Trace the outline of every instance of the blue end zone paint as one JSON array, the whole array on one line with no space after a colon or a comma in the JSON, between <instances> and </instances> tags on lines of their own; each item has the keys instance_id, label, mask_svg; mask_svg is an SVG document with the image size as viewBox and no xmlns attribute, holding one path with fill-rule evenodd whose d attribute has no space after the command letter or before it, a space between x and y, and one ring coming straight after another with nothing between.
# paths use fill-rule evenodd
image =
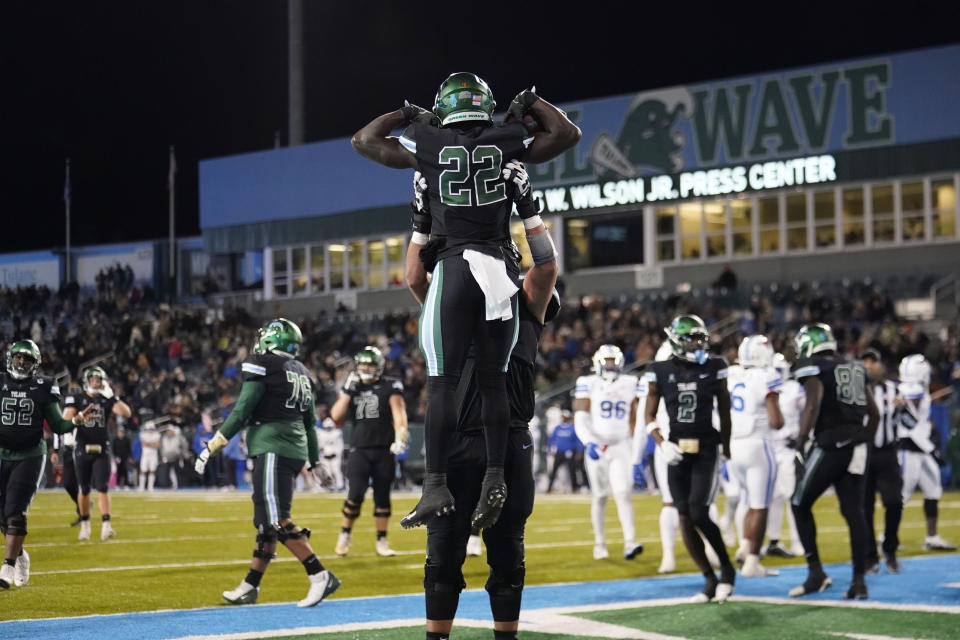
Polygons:
<instances>
[{"instance_id":1,"label":"blue end zone paint","mask_svg":"<svg viewBox=\"0 0 960 640\"><path fill-rule=\"evenodd\" d=\"M102 640L106 637L157 640L193 635L207 635L418 618L425 614L422 594L371 598L333 599L310 609L297 609L294 603L233 607L225 606L194 610L139 613L47 620L43 619L0 623L0 638L7 640ZM702 588L702 578L696 575L529 587L524 592L523 610L690 596ZM960 553L902 559L903 574L897 575L882 574L867 577L871 603L960 606L960 589L943 585L960 579ZM785 567L777 578L737 579L736 594L750 596L786 596L788 590L806 577L806 567ZM490 620L488 596L483 590L463 592L457 616ZM840 601L850 579L850 564L834 564L827 567L835 586L821 594L808 596L802 600ZM349 589L349 576L344 587Z\"/></svg>"}]
</instances>

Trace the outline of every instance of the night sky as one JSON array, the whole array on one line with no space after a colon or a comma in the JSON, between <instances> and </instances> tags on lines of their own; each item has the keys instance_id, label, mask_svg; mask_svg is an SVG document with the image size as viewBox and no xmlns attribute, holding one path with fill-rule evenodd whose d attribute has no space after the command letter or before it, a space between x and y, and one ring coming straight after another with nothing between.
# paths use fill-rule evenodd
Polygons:
<instances>
[{"instance_id":1,"label":"night sky","mask_svg":"<svg viewBox=\"0 0 960 640\"><path fill-rule=\"evenodd\" d=\"M0 13L0 66L4 80L0 122L3 167L0 173L0 251L55 249L64 245L64 160L72 158L73 245L161 238L167 235L168 146L177 147L177 236L198 235L197 160L272 148L276 131L287 144L287 12L283 0L148 0L6 2ZM854 9L847 3L714 3L715 9L700 9L700 3L583 2L576 11L558 12L559 3L419 3L305 0L306 141L349 136L373 117L401 106L404 98L428 108L438 85L451 71L474 71L489 81L502 110L518 90L535 83L542 97L558 103L960 41L958 2L924 2Z\"/></svg>"}]
</instances>

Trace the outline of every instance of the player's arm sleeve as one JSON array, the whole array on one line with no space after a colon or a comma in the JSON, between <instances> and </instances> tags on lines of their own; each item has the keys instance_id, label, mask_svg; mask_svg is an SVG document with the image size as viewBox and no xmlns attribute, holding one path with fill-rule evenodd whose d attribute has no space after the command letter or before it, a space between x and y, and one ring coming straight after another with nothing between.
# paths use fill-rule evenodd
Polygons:
<instances>
[{"instance_id":1,"label":"player's arm sleeve","mask_svg":"<svg viewBox=\"0 0 960 640\"><path fill-rule=\"evenodd\" d=\"M783 380L779 373L776 369L770 368L765 377L766 395L773 393L779 394L783 388Z\"/></svg>"},{"instance_id":2,"label":"player's arm sleeve","mask_svg":"<svg viewBox=\"0 0 960 640\"><path fill-rule=\"evenodd\" d=\"M59 404L55 396L51 396L44 408L43 414L44 418L53 432L60 434L65 434L74 430L76 426L72 421L63 417Z\"/></svg>"},{"instance_id":3,"label":"player's arm sleeve","mask_svg":"<svg viewBox=\"0 0 960 640\"><path fill-rule=\"evenodd\" d=\"M793 372L793 377L802 384L802 380L812 376L816 376L820 373L820 369L818 365L808 358L799 361L795 364Z\"/></svg>"},{"instance_id":4,"label":"player's arm sleeve","mask_svg":"<svg viewBox=\"0 0 960 640\"><path fill-rule=\"evenodd\" d=\"M575 388L574 401L575 408L574 413L574 428L577 438L584 444L597 441L592 429L592 421L591 412L582 408L578 409L577 405L584 406L590 402L590 393L589 382L586 377L581 377L577 379Z\"/></svg>"},{"instance_id":5,"label":"player's arm sleeve","mask_svg":"<svg viewBox=\"0 0 960 640\"><path fill-rule=\"evenodd\" d=\"M245 427L256 407L262 398L266 390L265 384L260 381L249 379L243 383L240 393L233 410L220 428L219 432L228 441L238 432ZM248 363L244 363L245 368Z\"/></svg>"},{"instance_id":6,"label":"player's arm sleeve","mask_svg":"<svg viewBox=\"0 0 960 640\"><path fill-rule=\"evenodd\" d=\"M320 459L317 435L315 405L312 396L306 410L302 413L307 437L308 457L308 464L312 465Z\"/></svg>"}]
</instances>

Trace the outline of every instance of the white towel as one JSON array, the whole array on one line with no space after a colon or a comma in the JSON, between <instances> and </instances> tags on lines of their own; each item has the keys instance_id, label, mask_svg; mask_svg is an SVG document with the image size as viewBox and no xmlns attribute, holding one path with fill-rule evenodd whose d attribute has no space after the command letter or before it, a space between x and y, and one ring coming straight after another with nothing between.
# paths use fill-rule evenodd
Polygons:
<instances>
[{"instance_id":1,"label":"white towel","mask_svg":"<svg viewBox=\"0 0 960 640\"><path fill-rule=\"evenodd\" d=\"M513 318L511 299L519 289L508 277L504 261L483 253L470 249L463 251L463 258L468 262L472 275L484 294L485 299L486 321L500 319L505 321Z\"/></svg>"}]
</instances>

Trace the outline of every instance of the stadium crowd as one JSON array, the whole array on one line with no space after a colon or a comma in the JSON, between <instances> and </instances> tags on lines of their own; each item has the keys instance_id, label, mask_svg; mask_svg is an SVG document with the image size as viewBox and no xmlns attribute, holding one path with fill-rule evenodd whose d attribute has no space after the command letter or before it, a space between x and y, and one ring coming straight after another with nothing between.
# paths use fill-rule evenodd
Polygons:
<instances>
[{"instance_id":1,"label":"stadium crowd","mask_svg":"<svg viewBox=\"0 0 960 640\"><path fill-rule=\"evenodd\" d=\"M96 289L82 292L73 284L54 292L46 288L0 288L0 336L5 343L28 336L40 346L43 356L42 371L57 376L58 382L78 384L80 370L95 363L106 368L115 391L134 410L130 423L117 425L136 432L147 421L164 415L184 443L192 443L201 424L215 425L228 413L242 382L240 368L254 340L259 321L242 309L160 304L131 283L120 267L104 272ZM663 327L675 313L696 312L713 328L713 349L733 361L741 338L756 332L769 336L775 349L791 357L790 337L805 322L827 322L833 327L843 353L858 354L868 347L876 348L892 364L908 353L924 353L934 368L933 389L951 386L960 392L960 359L957 324L949 325L934 337L896 316L892 294L869 283L836 282L824 285L800 284L784 287L757 286L670 294L658 291L634 296L567 298L559 317L544 330L540 344L538 391L567 390L577 376L591 368L591 356L602 343L621 345L627 365L649 362L663 339ZM314 317L296 319L304 332L304 362L316 380L318 415L321 421L336 398L339 383L352 366L352 357L366 345L378 345L386 359L385 374L402 379L409 422L422 422L424 416L426 371L417 342L417 315L405 310L374 316L321 313ZM184 459L192 457L192 447L184 444L177 448Z\"/></svg>"}]
</instances>

